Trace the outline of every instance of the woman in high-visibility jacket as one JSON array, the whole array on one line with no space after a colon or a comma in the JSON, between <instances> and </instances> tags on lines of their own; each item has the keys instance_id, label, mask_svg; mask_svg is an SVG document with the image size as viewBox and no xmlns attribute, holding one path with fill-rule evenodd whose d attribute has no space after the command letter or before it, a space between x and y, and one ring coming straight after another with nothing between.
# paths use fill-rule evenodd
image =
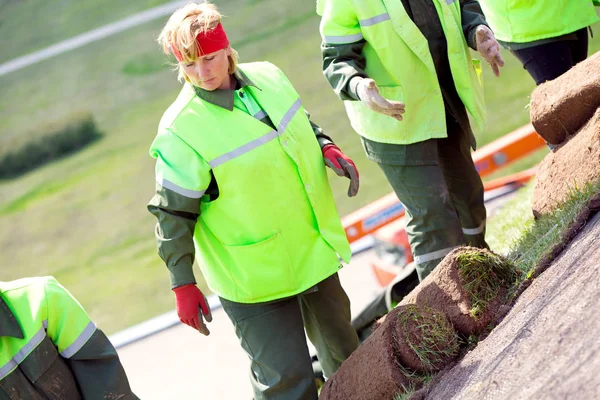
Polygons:
<instances>
[{"instance_id":1,"label":"woman in high-visibility jacket","mask_svg":"<svg viewBox=\"0 0 600 400\"><path fill-rule=\"evenodd\" d=\"M359 135L368 158L378 164L406 209L407 232L419 279L424 279L453 248L466 244L479 247L487 247L485 240L486 212L483 199L483 185L471 157L470 148L475 148L475 138L471 129L468 113L481 128L486 121L486 112L480 77L479 60L472 60L469 47L476 49L498 76L503 63L499 46L483 17L479 4L473 0L317 0L317 12L322 15L320 27L322 39L323 73L344 103L351 125Z\"/></svg>"},{"instance_id":2,"label":"woman in high-visibility jacket","mask_svg":"<svg viewBox=\"0 0 600 400\"><path fill-rule=\"evenodd\" d=\"M484 13L500 44L509 50L522 64L538 85L546 81L555 79L576 64L586 59L588 50L588 27L600 19L593 5L600 5L599 0L479 0Z\"/></svg>"},{"instance_id":3,"label":"woman in high-visibility jacket","mask_svg":"<svg viewBox=\"0 0 600 400\"><path fill-rule=\"evenodd\" d=\"M309 118L294 87L278 68L267 62L237 64L237 53L231 48L215 5L192 3L173 13L158 39L166 54L172 53L178 61L179 75L184 84L179 96L163 115L150 153L156 160L156 193L148 207L158 219L156 235L160 255L168 267L180 320L208 336L209 332L204 322L213 319L206 299L196 285L192 265L195 257L210 289L217 294L251 362L251 377L256 399L317 399L317 394L304 328L317 350L325 375L330 376L357 346L358 338L350 322L350 304L337 275L342 260L349 262L350 249L334 203L325 168L326 163L338 174L350 178L349 196L356 195L359 177L355 166Z\"/></svg>"},{"instance_id":4,"label":"woman in high-visibility jacket","mask_svg":"<svg viewBox=\"0 0 600 400\"><path fill-rule=\"evenodd\" d=\"M52 277L34 277L5 282L0 281L0 400L22 399L27 400L102 400L107 399L140 400L132 392L125 372L114 347L104 333L96 326L76 299Z\"/></svg>"}]
</instances>

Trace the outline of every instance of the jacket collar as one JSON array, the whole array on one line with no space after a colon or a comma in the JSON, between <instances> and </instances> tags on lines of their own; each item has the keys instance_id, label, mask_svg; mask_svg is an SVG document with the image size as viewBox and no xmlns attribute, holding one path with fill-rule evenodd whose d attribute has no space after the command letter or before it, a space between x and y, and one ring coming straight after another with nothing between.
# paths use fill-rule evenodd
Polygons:
<instances>
[{"instance_id":1,"label":"jacket collar","mask_svg":"<svg viewBox=\"0 0 600 400\"><path fill-rule=\"evenodd\" d=\"M11 310L6 302L0 292L0 336L9 336L20 339L24 338L23 332L14 314Z\"/></svg>"},{"instance_id":2,"label":"jacket collar","mask_svg":"<svg viewBox=\"0 0 600 400\"><path fill-rule=\"evenodd\" d=\"M225 89L217 89L212 91L208 91L198 87L194 86L195 91L197 96L201 98L201 99L219 107L232 111L234 107L234 91L249 86L253 86L258 89L259 89L245 73L238 68L233 74L238 83L235 90Z\"/></svg>"}]
</instances>

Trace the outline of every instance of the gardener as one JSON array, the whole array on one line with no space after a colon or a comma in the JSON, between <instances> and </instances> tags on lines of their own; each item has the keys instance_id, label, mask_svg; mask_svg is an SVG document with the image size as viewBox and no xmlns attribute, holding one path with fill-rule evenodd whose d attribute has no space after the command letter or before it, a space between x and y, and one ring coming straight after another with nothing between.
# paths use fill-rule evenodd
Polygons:
<instances>
[{"instance_id":1,"label":"gardener","mask_svg":"<svg viewBox=\"0 0 600 400\"><path fill-rule=\"evenodd\" d=\"M350 304L337 275L340 265L339 256L348 263L350 248L335 207L323 160L339 174L350 178L349 196L355 196L359 186L357 167L309 119L292 84L275 65L264 62L237 65L237 53L231 48L215 5L192 3L176 11L170 18L158 39L166 54L172 52L178 61L179 77L185 82L179 96L164 114L150 152L156 159L157 191L148 208L158 219L156 234L159 253L169 270L180 320L206 335L210 334L203 320L212 321L210 309L194 278L192 264L196 256L209 288L218 295L251 362L251 376L255 399L317 399L317 394L304 328L317 350L325 375L331 376L357 346L357 336L350 322Z\"/></svg>"},{"instance_id":2,"label":"gardener","mask_svg":"<svg viewBox=\"0 0 600 400\"><path fill-rule=\"evenodd\" d=\"M318 0L318 12L322 15L321 26L324 75L344 102L352 126L359 134L368 158L378 163L406 210L407 230L420 281L429 274L444 256L457 246L465 244L486 248L485 233L486 212L483 200L483 185L471 158L470 147L475 148L475 139L470 127L467 111L481 127L486 117L483 94L476 61L471 59L467 44L484 56L497 76L503 63L494 35L487 26L477 1L469 0Z\"/></svg>"},{"instance_id":3,"label":"gardener","mask_svg":"<svg viewBox=\"0 0 600 400\"><path fill-rule=\"evenodd\" d=\"M509 50L522 64L538 85L546 81L555 79L567 71L576 64L586 59L588 50L588 27L599 20L592 0L538 0L534 2L526 0L481 0L481 6L491 27L494 31L500 44ZM600 0L594 0L595 4L600 5Z\"/></svg>"},{"instance_id":4,"label":"gardener","mask_svg":"<svg viewBox=\"0 0 600 400\"><path fill-rule=\"evenodd\" d=\"M0 399L48 399L52 400L105 399L116 399L125 400L138 399L132 392L116 351L104 333L96 327L82 307L72 295L52 277L39 277L22 279L9 282L0 282Z\"/></svg>"}]
</instances>

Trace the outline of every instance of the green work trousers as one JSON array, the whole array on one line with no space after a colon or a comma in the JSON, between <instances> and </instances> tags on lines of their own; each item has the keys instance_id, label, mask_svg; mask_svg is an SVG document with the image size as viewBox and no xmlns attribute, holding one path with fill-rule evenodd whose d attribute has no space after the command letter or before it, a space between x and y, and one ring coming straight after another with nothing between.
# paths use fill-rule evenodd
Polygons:
<instances>
[{"instance_id":1,"label":"green work trousers","mask_svg":"<svg viewBox=\"0 0 600 400\"><path fill-rule=\"evenodd\" d=\"M465 129L447 112L448 137L443 139L433 139L409 145L400 145L375 142L362 138L364 148L368 158L378 163L396 194L406 210L406 229L414 258L419 280L423 280L454 247L465 245L486 248L485 234L486 211L483 197L484 193L483 184L472 159L471 152L472 132Z\"/></svg>"},{"instance_id":2,"label":"green work trousers","mask_svg":"<svg viewBox=\"0 0 600 400\"><path fill-rule=\"evenodd\" d=\"M235 327L236 334L251 361L250 377L253 387L255 400L316 400L318 397L306 335L315 347L325 376L330 377L338 369L341 364L358 346L358 337L351 323L350 300L342 287L337 273L317 284L314 288L296 296L264 303L246 304L220 299L224 309Z\"/></svg>"}]
</instances>

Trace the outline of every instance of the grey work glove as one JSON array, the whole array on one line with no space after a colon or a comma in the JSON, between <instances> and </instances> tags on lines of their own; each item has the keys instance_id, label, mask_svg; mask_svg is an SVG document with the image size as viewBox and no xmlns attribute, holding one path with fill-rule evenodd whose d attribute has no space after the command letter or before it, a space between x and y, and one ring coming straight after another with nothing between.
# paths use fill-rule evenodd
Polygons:
<instances>
[{"instance_id":1,"label":"grey work glove","mask_svg":"<svg viewBox=\"0 0 600 400\"><path fill-rule=\"evenodd\" d=\"M491 30L486 25L479 25L476 29L476 44L477 50L486 61L490 64L494 73L498 78L500 75L500 67L504 67L504 61L500 53L500 46Z\"/></svg>"},{"instance_id":2,"label":"grey work glove","mask_svg":"<svg viewBox=\"0 0 600 400\"><path fill-rule=\"evenodd\" d=\"M359 187L359 173L353 161L348 157L334 144L327 144L322 149L325 164L330 168L339 176L344 176L350 179L350 184L348 190L348 197L354 197L358 193Z\"/></svg>"},{"instance_id":3,"label":"grey work glove","mask_svg":"<svg viewBox=\"0 0 600 400\"><path fill-rule=\"evenodd\" d=\"M404 118L401 115L405 113L405 104L401 102L386 99L380 95L379 90L374 80L369 78L364 78L357 84L356 92L359 98L363 103L366 106L373 111L387 115L400 121Z\"/></svg>"}]
</instances>

